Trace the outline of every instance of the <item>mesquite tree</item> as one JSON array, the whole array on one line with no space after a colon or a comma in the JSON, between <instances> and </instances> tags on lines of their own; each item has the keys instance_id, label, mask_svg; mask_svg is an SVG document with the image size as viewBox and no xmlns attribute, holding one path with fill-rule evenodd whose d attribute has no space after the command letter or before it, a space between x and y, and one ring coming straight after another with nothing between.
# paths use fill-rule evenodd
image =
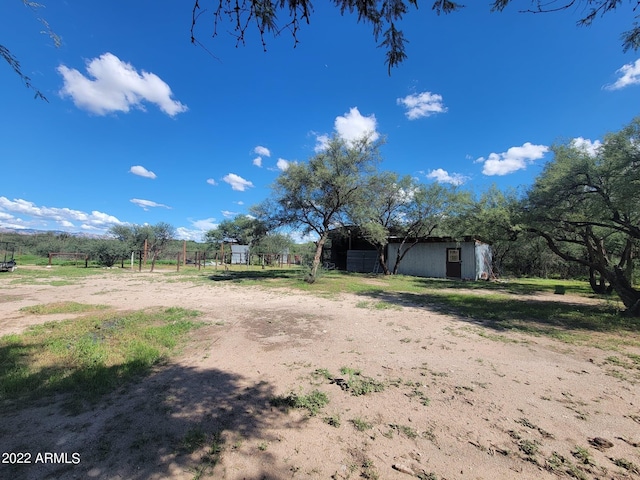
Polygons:
<instances>
[{"instance_id":1,"label":"mesquite tree","mask_svg":"<svg viewBox=\"0 0 640 480\"><path fill-rule=\"evenodd\" d=\"M314 282L321 262L323 249L331 229L344 224L347 210L354 203L367 184L367 178L373 171L378 161L378 144L365 137L360 140L349 142L337 137L331 139L326 149L304 162L290 164L288 169L282 172L275 183L269 209L272 220L276 218L278 224L301 229L303 234L316 233L316 248L308 281Z\"/></svg>"},{"instance_id":2,"label":"mesquite tree","mask_svg":"<svg viewBox=\"0 0 640 480\"><path fill-rule=\"evenodd\" d=\"M196 25L202 21L201 16L207 13L212 22L212 31L214 38L221 31L227 31L236 41L236 46L244 44L249 35L247 30L255 28L266 52L266 35L276 36L283 32L291 33L295 46L299 41L298 34L304 23L309 24L315 10L310 0L193 0L191 32L191 43L202 45L195 32ZM410 11L426 4L438 15L463 10L464 4L450 0L432 0L426 3L415 0L332 0L332 4L343 14L355 14L358 22L370 25L374 39L386 53L385 63L389 73L393 67L400 65L407 57L405 45L409 41L405 38L401 25L404 18ZM627 15L638 18L636 11L638 4L637 0L552 0L530 0L528 8L519 3L521 13L549 13L575 8L581 13L576 24L588 27L599 17L617 10L626 10ZM629 30L622 33L623 50L637 50L640 45L640 26L636 21ZM492 0L489 5L492 12L501 12L514 2L510 0ZM580 4L585 9L577 9Z\"/></svg>"},{"instance_id":3,"label":"mesquite tree","mask_svg":"<svg viewBox=\"0 0 640 480\"><path fill-rule=\"evenodd\" d=\"M595 290L603 290L605 281L620 297L630 315L640 316L640 291L633 286L634 261L640 249L640 145L640 119L636 119L621 131L607 136L601 146L594 153L574 143L553 146L555 158L547 165L529 192L524 204L524 224L526 229L544 238L551 250L565 260L583 265L590 270L591 283Z\"/></svg>"},{"instance_id":4,"label":"mesquite tree","mask_svg":"<svg viewBox=\"0 0 640 480\"><path fill-rule=\"evenodd\" d=\"M167 246L175 237L175 228L166 222L160 222L154 225L128 225L122 224L113 226L109 232L119 240L122 241L133 250L142 251L146 245L147 251L152 255L151 271L153 272L158 257Z\"/></svg>"}]
</instances>

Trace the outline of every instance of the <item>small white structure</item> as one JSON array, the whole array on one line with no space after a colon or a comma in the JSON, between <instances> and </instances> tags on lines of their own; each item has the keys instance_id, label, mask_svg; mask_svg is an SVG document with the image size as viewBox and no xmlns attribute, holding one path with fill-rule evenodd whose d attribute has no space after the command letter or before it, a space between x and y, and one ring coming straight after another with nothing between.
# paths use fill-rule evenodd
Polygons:
<instances>
[{"instance_id":1,"label":"small white structure","mask_svg":"<svg viewBox=\"0 0 640 480\"><path fill-rule=\"evenodd\" d=\"M491 278L492 253L489 245L467 236L461 242L453 239L440 237L422 239L406 253L399 266L398 273L407 275L434 278L455 278L471 280L487 279ZM393 268L401 242L400 238L391 238L388 245L387 254L389 268ZM414 241L410 241L403 246L404 251Z\"/></svg>"},{"instance_id":2,"label":"small white structure","mask_svg":"<svg viewBox=\"0 0 640 480\"><path fill-rule=\"evenodd\" d=\"M231 244L231 257L230 264L247 264L249 261L249 255L250 249L249 245Z\"/></svg>"}]
</instances>

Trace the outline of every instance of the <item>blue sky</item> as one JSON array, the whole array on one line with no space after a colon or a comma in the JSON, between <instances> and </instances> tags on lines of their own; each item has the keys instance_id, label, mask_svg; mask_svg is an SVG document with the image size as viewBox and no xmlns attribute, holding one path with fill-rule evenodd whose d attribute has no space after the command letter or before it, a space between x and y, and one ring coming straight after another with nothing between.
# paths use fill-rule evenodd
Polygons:
<instances>
[{"instance_id":1,"label":"blue sky","mask_svg":"<svg viewBox=\"0 0 640 480\"><path fill-rule=\"evenodd\" d=\"M0 44L10 49L34 84L50 101L38 101L6 64L0 64L0 226L102 234L116 223L154 224L161 221L174 225L180 238L200 240L201 234L223 220L245 212L270 194L270 185L289 162L304 161L315 154L328 136L335 134L349 139L369 131L386 139L380 168L414 176L425 182L452 182L480 193L494 183L501 188L527 188L552 157L548 148L555 142L577 140L588 147L627 124L640 113L640 52L622 52L620 34L632 26L625 9L597 19L590 28L575 26L581 10L541 15L521 14L512 6L502 13L489 13L489 6L476 1L460 12L437 17L426 4L410 13L400 25L408 39L408 59L388 76L382 48L377 48L368 25L357 24L354 15L341 16L335 8L318 1L310 23L299 30L297 47L288 33L267 40L266 54L255 32L249 33L246 46L237 47L226 26L212 39L211 2L200 0L205 10L195 31L204 48L190 44L191 2L43 0L44 7L32 11L19 0L4 1L0 21ZM63 43L56 47L37 18L44 18Z\"/></svg>"}]
</instances>

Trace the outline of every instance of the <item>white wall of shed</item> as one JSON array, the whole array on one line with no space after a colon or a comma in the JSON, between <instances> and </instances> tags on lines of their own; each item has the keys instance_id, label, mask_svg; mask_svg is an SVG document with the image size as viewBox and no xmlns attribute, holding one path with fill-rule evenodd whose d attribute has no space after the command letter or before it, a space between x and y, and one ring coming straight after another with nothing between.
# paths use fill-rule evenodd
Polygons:
<instances>
[{"instance_id":1,"label":"white wall of shed","mask_svg":"<svg viewBox=\"0 0 640 480\"><path fill-rule=\"evenodd\" d=\"M446 242L444 243L419 243L409 250L401 262L399 268L398 273L407 275L436 278L446 278L446 252L448 248L461 248L461 274L463 279L477 279L476 268L475 243L467 242ZM400 244L396 243L391 243L388 248L389 267L392 268L395 263L397 252Z\"/></svg>"}]
</instances>

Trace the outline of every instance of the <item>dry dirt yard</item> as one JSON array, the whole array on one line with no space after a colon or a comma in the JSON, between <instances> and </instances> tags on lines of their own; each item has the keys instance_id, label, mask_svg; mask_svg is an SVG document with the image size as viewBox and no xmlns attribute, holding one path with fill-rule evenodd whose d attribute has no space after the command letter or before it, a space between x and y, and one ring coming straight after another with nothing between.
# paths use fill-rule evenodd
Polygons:
<instances>
[{"instance_id":1,"label":"dry dirt yard","mask_svg":"<svg viewBox=\"0 0 640 480\"><path fill-rule=\"evenodd\" d=\"M171 281L165 273L133 273L115 276L107 274L78 279L71 285L11 283L10 275L0 277L0 335L24 331L29 325L70 318L74 315L40 316L19 311L24 306L64 301L110 305L117 310L176 306L199 310L206 325L192 332L178 353L147 376L109 394L89 410L71 414L62 409L63 398L31 406L1 405L0 452L65 453L80 463L15 465L0 464L0 478L21 479L332 479L550 479L557 478L640 479L640 405L639 372L622 369L608 361L615 352L510 332L497 332L470 319L447 315L420 305L381 310L362 307L362 297L344 294L332 299L289 290L231 285L221 281L204 284ZM288 395L302 397L316 389L326 394L329 402L313 416L303 409L285 409L280 405ZM360 395L347 385L350 378L345 367L362 373L351 377L384 389ZM640 351L629 346L626 351L639 356ZM581 301L566 295L564 301Z\"/></svg>"}]
</instances>

